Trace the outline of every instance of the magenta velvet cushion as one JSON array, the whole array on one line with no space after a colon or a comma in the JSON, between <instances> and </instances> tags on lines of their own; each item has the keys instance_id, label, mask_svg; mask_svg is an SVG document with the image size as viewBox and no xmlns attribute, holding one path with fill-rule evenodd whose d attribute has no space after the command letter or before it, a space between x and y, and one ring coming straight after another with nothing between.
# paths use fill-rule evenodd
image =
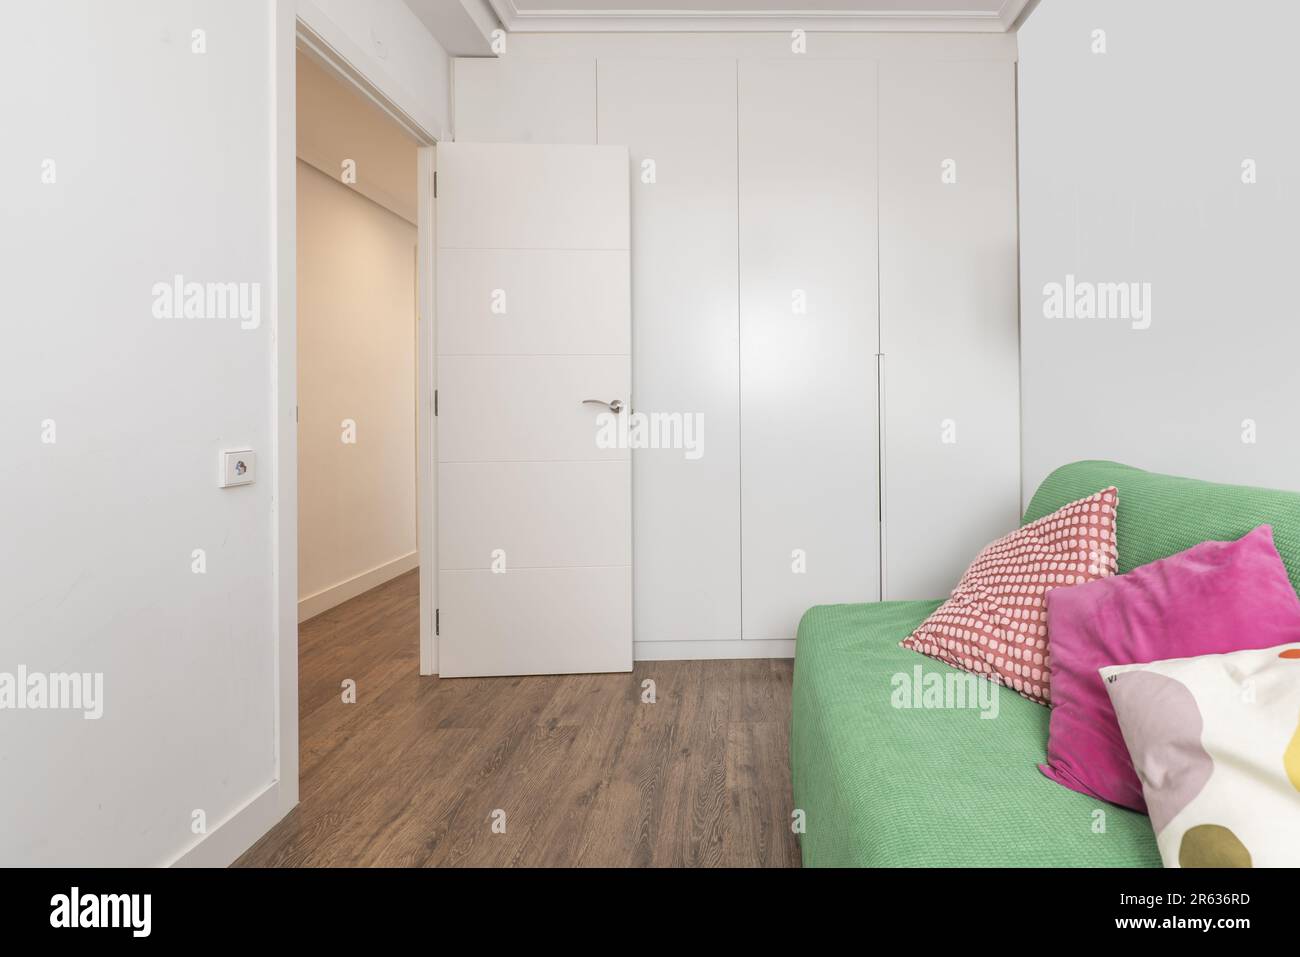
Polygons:
<instances>
[{"instance_id":1,"label":"magenta velvet cushion","mask_svg":"<svg viewBox=\"0 0 1300 957\"><path fill-rule=\"evenodd\" d=\"M1263 524L1236 542L1205 541L1188 550L1113 577L1049 592L1046 599L1052 653L1050 663L1053 706L1044 774L1068 788L1145 813L1143 794L1098 668L1269 647L1300 640L1300 603L1273 542L1271 526Z\"/></svg>"}]
</instances>

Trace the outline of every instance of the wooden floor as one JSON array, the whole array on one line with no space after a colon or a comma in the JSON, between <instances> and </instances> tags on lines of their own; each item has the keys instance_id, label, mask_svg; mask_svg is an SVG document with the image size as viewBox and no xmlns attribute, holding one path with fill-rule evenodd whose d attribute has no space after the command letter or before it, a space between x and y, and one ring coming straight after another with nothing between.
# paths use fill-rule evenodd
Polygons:
<instances>
[{"instance_id":1,"label":"wooden floor","mask_svg":"<svg viewBox=\"0 0 1300 957\"><path fill-rule=\"evenodd\" d=\"M468 679L418 677L418 572L412 571L300 626L301 804L235 864L246 866L799 866L799 853L791 822L788 746L791 661L638 662L631 674ZM356 681L356 704L342 703L343 680ZM655 703L642 703L644 681L654 681Z\"/></svg>"}]
</instances>

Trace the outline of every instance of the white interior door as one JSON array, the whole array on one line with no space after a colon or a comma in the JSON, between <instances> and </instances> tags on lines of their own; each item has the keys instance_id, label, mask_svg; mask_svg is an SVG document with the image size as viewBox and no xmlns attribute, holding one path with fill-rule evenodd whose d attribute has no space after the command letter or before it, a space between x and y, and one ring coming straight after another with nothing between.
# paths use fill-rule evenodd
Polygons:
<instances>
[{"instance_id":1,"label":"white interior door","mask_svg":"<svg viewBox=\"0 0 1300 957\"><path fill-rule=\"evenodd\" d=\"M625 442L611 441L630 414L630 305L628 151L622 147L440 143L437 224L439 671L444 677L630 671L632 662L631 461Z\"/></svg>"}]
</instances>

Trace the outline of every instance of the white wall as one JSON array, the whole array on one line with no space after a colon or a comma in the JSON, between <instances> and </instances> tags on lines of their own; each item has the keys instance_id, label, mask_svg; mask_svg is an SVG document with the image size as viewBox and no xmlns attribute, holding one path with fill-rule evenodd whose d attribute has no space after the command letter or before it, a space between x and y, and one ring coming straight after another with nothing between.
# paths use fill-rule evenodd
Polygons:
<instances>
[{"instance_id":1,"label":"white wall","mask_svg":"<svg viewBox=\"0 0 1300 957\"><path fill-rule=\"evenodd\" d=\"M1021 216L1024 490L1026 500L1049 470L1074 459L1107 458L1154 470L1213 480L1300 489L1300 393L1295 374L1300 328L1294 319L1293 273L1300 256L1300 126L1294 121L1300 64L1294 54L1300 9L1292 0L1249 0L1228 5L1201 0L1093 0L1086 4L1048 1L1029 17L1020 34L1019 113ZM1044 318L1044 285L1063 282L1070 273L1080 282L1151 283L1150 325L1143 330L1122 319ZM1243 160L1257 163L1257 184L1242 183ZM1094 30L1105 30L1106 53L1092 53ZM1257 442L1242 442L1246 419L1256 423Z\"/></svg>"},{"instance_id":2,"label":"white wall","mask_svg":"<svg viewBox=\"0 0 1300 957\"><path fill-rule=\"evenodd\" d=\"M886 597L939 597L980 547L1015 524L1019 509L1015 271L1014 36L812 34L806 55L793 55L788 34L561 35L512 35L503 58L455 60L455 133L460 141L629 145L633 168L634 404L641 410L704 412L707 451L700 461L686 462L655 449L633 456L637 658L789 654L800 610L819 602L880 598L876 448L876 150L894 151L882 157L882 239L894 244L878 263L892 314L880 317L886 341L927 355L899 368L900 403L890 407L891 448L917 452L894 483L889 515L901 530L887 545L900 570ZM941 449L939 408L959 409L965 444ZM941 159L956 155L964 165L960 187L938 191ZM806 287L814 304L801 324L790 321L791 288ZM659 176L652 187L639 182L640 163L653 159ZM881 121L875 113L877 76L889 79ZM793 577L792 550L807 552L807 573ZM932 517L935 497L945 495L941 519Z\"/></svg>"},{"instance_id":3,"label":"white wall","mask_svg":"<svg viewBox=\"0 0 1300 957\"><path fill-rule=\"evenodd\" d=\"M416 566L415 379L415 226L301 161L298 166L299 578L300 618L309 617ZM355 442L344 442L343 420L355 423Z\"/></svg>"},{"instance_id":4,"label":"white wall","mask_svg":"<svg viewBox=\"0 0 1300 957\"><path fill-rule=\"evenodd\" d=\"M5 117L5 148L0 151L0 257L5 279L5 344L0 354L3 514L0 565L6 620L0 642L0 670L104 672L104 716L98 721L58 711L0 711L0 863L151 866L167 862L196 840L190 815L201 808L211 829L270 784L275 773L276 692L271 513L272 367L271 20L263 0L110 4L87 1L13 5L6 12L7 51L0 61L0 114ZM155 318L152 287L180 273L189 281L260 283L262 314L258 328L242 329L237 319ZM261 452L262 472L254 486L217 488L218 450L246 446ZM191 53L191 30L207 30L207 53ZM42 161L56 162L57 182L41 183ZM42 422L54 419L56 443L42 443ZM196 548L206 552L206 574L191 571Z\"/></svg>"},{"instance_id":5,"label":"white wall","mask_svg":"<svg viewBox=\"0 0 1300 957\"><path fill-rule=\"evenodd\" d=\"M282 751L279 706L295 716L292 618L294 566L277 570L272 549L285 528L273 508L275 426L293 411L278 404L272 378L280 357L272 338L280 302L292 302L292 278L277 285L276 229L292 231L292 137L292 17L284 4L258 0L141 0L130 5L63 0L7 8L0 83L5 146L0 152L0 265L5 293L0 438L4 443L0 596L7 620L0 638L0 670L103 672L105 713L96 721L66 711L0 711L0 864L159 866L178 859L228 863L294 799L296 783L277 790L277 770L296 780L296 756ZM178 274L193 282L259 284L261 322L244 330L237 319L155 317L153 286ZM218 452L243 445L258 450L260 477L251 487L217 488ZM413 98L436 104L446 86L412 74ZM190 51L194 29L206 30L206 53ZM288 618L280 615L276 588L287 582ZM196 809L206 817L207 837L191 829ZM41 182L46 159L55 161L55 182ZM194 550L203 549L206 571L196 575Z\"/></svg>"}]
</instances>

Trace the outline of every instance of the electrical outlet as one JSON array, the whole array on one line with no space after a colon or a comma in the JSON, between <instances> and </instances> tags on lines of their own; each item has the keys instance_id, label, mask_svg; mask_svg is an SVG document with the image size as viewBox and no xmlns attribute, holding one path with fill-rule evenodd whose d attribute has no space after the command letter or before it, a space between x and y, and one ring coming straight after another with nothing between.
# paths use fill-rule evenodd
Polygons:
<instances>
[{"instance_id":1,"label":"electrical outlet","mask_svg":"<svg viewBox=\"0 0 1300 957\"><path fill-rule=\"evenodd\" d=\"M221 452L220 487L229 487L252 484L255 480L256 470L256 453L248 449L225 451Z\"/></svg>"}]
</instances>

